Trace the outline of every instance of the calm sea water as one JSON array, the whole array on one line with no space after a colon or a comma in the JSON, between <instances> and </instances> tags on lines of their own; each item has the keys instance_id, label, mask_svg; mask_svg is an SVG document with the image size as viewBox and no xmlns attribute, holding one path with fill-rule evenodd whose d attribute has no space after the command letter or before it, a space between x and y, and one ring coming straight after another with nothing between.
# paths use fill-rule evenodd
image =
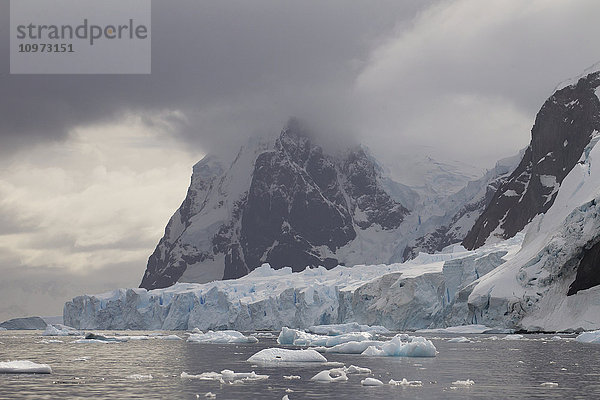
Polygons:
<instances>
[{"instance_id":1,"label":"calm sea water","mask_svg":"<svg viewBox=\"0 0 600 400\"><path fill-rule=\"evenodd\" d=\"M28 360L52 365L53 375L0 374L0 399L54 399L63 398L134 399L204 399L207 392L215 393L218 399L280 399L287 394L290 399L474 399L484 398L505 399L600 399L600 346L564 340L551 340L551 335L535 335L519 341L492 340L490 335L465 335L475 343L448 343L449 335L424 335L432 340L439 352L436 358L371 358L358 355L326 355L328 360L370 368L372 375L349 375L349 381L341 383L321 383L309 381L311 377L328 367L313 365L274 366L270 367L253 365L245 360L260 349L277 346L274 338L259 338L260 343L239 345L196 344L183 341L150 340L111 344L75 344L72 338L43 338L40 332L0 331L0 360ZM271 376L268 380L234 385L208 381L180 379L181 372L193 374L224 369L245 372L253 371ZM387 383L391 379L422 380L423 387L384 386L380 387L363 387L359 382L367 376L375 377ZM470 379L476 383L469 387L454 387L452 381ZM151 380L137 380L128 377L133 374L152 375ZM285 380L283 375L300 375L302 380ZM557 382L559 387L541 387L543 382ZM44 339L61 339L62 343L40 343ZM149 332L128 332L120 332L132 336ZM187 337L181 332L172 332L182 337Z\"/></svg>"}]
</instances>

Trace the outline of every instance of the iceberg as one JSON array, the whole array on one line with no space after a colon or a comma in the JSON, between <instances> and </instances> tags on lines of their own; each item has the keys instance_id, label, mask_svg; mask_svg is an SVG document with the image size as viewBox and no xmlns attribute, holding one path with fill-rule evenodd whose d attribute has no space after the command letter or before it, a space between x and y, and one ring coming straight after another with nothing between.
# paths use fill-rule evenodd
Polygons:
<instances>
[{"instance_id":1,"label":"iceberg","mask_svg":"<svg viewBox=\"0 0 600 400\"><path fill-rule=\"evenodd\" d=\"M59 324L53 324L47 326L42 334L44 336L81 336L85 334L81 331L77 330L76 329L65 325Z\"/></svg>"},{"instance_id":2,"label":"iceberg","mask_svg":"<svg viewBox=\"0 0 600 400\"><path fill-rule=\"evenodd\" d=\"M187 342L198 343L257 343L259 340L252 336L245 336L241 333L233 330L227 330L223 331L219 331L217 332L209 331L205 333L196 333L192 334L188 337Z\"/></svg>"},{"instance_id":3,"label":"iceberg","mask_svg":"<svg viewBox=\"0 0 600 400\"><path fill-rule=\"evenodd\" d=\"M361 381L361 385L366 386L383 386L384 384L382 381L375 378L371 378L369 377L362 380Z\"/></svg>"},{"instance_id":4,"label":"iceberg","mask_svg":"<svg viewBox=\"0 0 600 400\"><path fill-rule=\"evenodd\" d=\"M279 344L284 345L309 346L317 346L332 347L343 343L354 342L367 341L372 339L373 335L368 332L356 332L340 334L336 336L317 335L294 329L283 327L277 340Z\"/></svg>"},{"instance_id":5,"label":"iceberg","mask_svg":"<svg viewBox=\"0 0 600 400\"><path fill-rule=\"evenodd\" d=\"M577 336L575 340L578 342L585 343L596 343L600 344L600 330L596 330L594 331L584 332Z\"/></svg>"},{"instance_id":6,"label":"iceberg","mask_svg":"<svg viewBox=\"0 0 600 400\"><path fill-rule=\"evenodd\" d=\"M414 357L435 357L437 352L436 348L431 341L422 337L415 337L404 334L399 334L387 342L385 342L381 345L370 346L363 352L360 354L367 356L391 356Z\"/></svg>"},{"instance_id":7,"label":"iceberg","mask_svg":"<svg viewBox=\"0 0 600 400\"><path fill-rule=\"evenodd\" d=\"M470 386L474 385L475 382L473 380L467 379L465 380L459 380L452 382L452 385L459 386Z\"/></svg>"},{"instance_id":8,"label":"iceberg","mask_svg":"<svg viewBox=\"0 0 600 400\"><path fill-rule=\"evenodd\" d=\"M348 377L344 371L339 369L333 369L329 370L322 371L317 374L311 378L312 381L325 382L329 383L334 382L347 381Z\"/></svg>"},{"instance_id":9,"label":"iceberg","mask_svg":"<svg viewBox=\"0 0 600 400\"><path fill-rule=\"evenodd\" d=\"M404 377L401 381L397 381L392 379L388 382L389 385L396 386L410 386L417 387L422 386L422 381L417 380L411 381L410 381L405 378Z\"/></svg>"},{"instance_id":10,"label":"iceberg","mask_svg":"<svg viewBox=\"0 0 600 400\"><path fill-rule=\"evenodd\" d=\"M0 362L0 374L14 373L31 374L51 374L52 372L50 365L46 364L40 364L27 360L16 360L12 361Z\"/></svg>"},{"instance_id":11,"label":"iceberg","mask_svg":"<svg viewBox=\"0 0 600 400\"><path fill-rule=\"evenodd\" d=\"M248 373L233 372L235 371L224 369L220 373L214 372L207 372L196 375L185 373L187 372L182 372L180 376L183 379L207 380L210 381L218 381L221 383L240 383L250 381L254 381L265 380L269 378L269 375L263 375L257 374L253 371Z\"/></svg>"},{"instance_id":12,"label":"iceberg","mask_svg":"<svg viewBox=\"0 0 600 400\"><path fill-rule=\"evenodd\" d=\"M333 324L313 326L308 327L305 331L315 334L333 336L357 332L366 332L378 334L387 334L391 332L388 329L382 326L377 325L373 326L366 325L362 325L355 322L340 324Z\"/></svg>"},{"instance_id":13,"label":"iceberg","mask_svg":"<svg viewBox=\"0 0 600 400\"><path fill-rule=\"evenodd\" d=\"M251 356L247 361L255 363L270 363L291 362L295 363L304 362L313 362L324 363L328 361L323 355L312 349L296 350L277 348L268 348L260 351Z\"/></svg>"},{"instance_id":14,"label":"iceberg","mask_svg":"<svg viewBox=\"0 0 600 400\"><path fill-rule=\"evenodd\" d=\"M449 340L447 341L450 343L471 343L473 342L465 337L456 337Z\"/></svg>"}]
</instances>

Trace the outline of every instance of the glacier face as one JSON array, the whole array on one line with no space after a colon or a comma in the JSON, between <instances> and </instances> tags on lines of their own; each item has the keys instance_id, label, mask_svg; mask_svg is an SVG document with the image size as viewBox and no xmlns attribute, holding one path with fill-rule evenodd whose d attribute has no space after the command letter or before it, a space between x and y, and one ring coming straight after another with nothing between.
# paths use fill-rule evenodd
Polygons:
<instances>
[{"instance_id":1,"label":"glacier face","mask_svg":"<svg viewBox=\"0 0 600 400\"><path fill-rule=\"evenodd\" d=\"M83 329L230 329L241 330L264 329L280 329L284 326L301 328L316 325L335 323L356 322L371 325L382 325L392 329L417 329L443 324L454 300L453 293L514 254L520 246L518 239L469 252L457 245L452 251L433 255L421 254L415 259L401 264L360 265L351 268L340 266L328 270L322 267L308 268L300 272L292 272L291 267L274 270L265 264L239 279L198 284L180 283L166 289L121 289L101 295L80 296L65 304L64 317L66 324Z\"/></svg>"}]
</instances>

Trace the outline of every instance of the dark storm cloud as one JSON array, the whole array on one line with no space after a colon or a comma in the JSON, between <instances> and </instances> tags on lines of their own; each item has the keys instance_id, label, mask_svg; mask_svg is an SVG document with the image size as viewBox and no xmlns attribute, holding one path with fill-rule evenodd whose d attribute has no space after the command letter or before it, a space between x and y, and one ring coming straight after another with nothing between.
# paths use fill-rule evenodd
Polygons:
<instances>
[{"instance_id":1,"label":"dark storm cloud","mask_svg":"<svg viewBox=\"0 0 600 400\"><path fill-rule=\"evenodd\" d=\"M152 74L119 76L53 75L31 76L8 75L9 60L4 58L0 72L0 133L2 137L1 151L11 150L44 140L64 140L70 127L113 119L121 113L129 111L155 112L165 110L182 110L188 121L178 132L185 141L211 150L247 135L267 130L278 130L289 116L295 114L316 115L327 104L334 110L345 88L350 87L361 61L365 59L375 40L401 22L410 20L424 3L417 0L399 2L391 0L379 1L376 8L367 3L340 1L312 1L292 2L272 0L202 2L178 0L174 1L152 1ZM8 54L8 0L0 2L1 54Z\"/></svg>"}]
</instances>

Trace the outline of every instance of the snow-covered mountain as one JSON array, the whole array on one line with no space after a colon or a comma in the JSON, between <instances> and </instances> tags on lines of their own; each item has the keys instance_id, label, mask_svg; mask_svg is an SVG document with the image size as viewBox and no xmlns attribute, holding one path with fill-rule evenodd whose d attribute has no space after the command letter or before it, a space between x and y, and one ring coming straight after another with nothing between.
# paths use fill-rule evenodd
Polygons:
<instances>
[{"instance_id":1,"label":"snow-covered mountain","mask_svg":"<svg viewBox=\"0 0 600 400\"><path fill-rule=\"evenodd\" d=\"M291 266L295 272L302 270L308 265L331 268L340 264L353 265L371 259L377 262L388 262L395 247L396 231L409 211L399 202L393 199L383 186L380 168L364 148L359 146L340 150L339 154L326 154L310 132L293 118L274 142L256 140L243 147L233 161L229 163L209 156L194 166L192 181L185 200L167 225L164 236L151 256L141 286L150 289L169 286L177 282L205 282L217 279L240 278L265 262L276 268ZM410 192L396 185L398 193Z\"/></svg>"},{"instance_id":2,"label":"snow-covered mountain","mask_svg":"<svg viewBox=\"0 0 600 400\"><path fill-rule=\"evenodd\" d=\"M590 142L594 132L600 130L600 102L595 92L600 83L599 73L592 73L580 79L574 84L556 91L544 104L536 117L535 123L532 129L532 138L519 165L494 195L485 211L477 220L463 242L464 247L471 249L482 246L486 241L510 238L520 231L536 216L549 210L557 196L561 183L579 161L584 150Z\"/></svg>"},{"instance_id":3,"label":"snow-covered mountain","mask_svg":"<svg viewBox=\"0 0 600 400\"><path fill-rule=\"evenodd\" d=\"M219 214L236 221L224 237L225 249L241 248L249 243L242 227L246 209L255 209L242 202L256 196L258 210L250 213L262 230L250 231L265 239L253 245L262 252L249 252L256 262L267 260L271 250L281 243L275 236L293 230L299 242L311 244L306 254L321 258L334 254L338 260L358 255L377 258L373 251L404 253L405 246L415 258L404 263L342 266L331 269L273 268L265 265L238 279L200 284L180 283L162 290L127 289L96 296L80 296L65 304L64 323L80 328L245 329L277 329L285 325L300 328L315 324L352 322L383 325L393 329L415 329L480 323L488 326L533 331L557 331L600 328L600 157L600 72L587 75L574 84L557 91L543 106L532 130L532 142L520 157L502 161L483 177L434 206L444 213L420 222L419 197L411 213L391 196L393 180L388 181L369 155L361 147L336 156L328 156L306 136L293 134L298 127L288 127L274 144L248 153L258 155L251 173L242 167L238 175L227 175L226 170L209 159L195 166L205 179L192 180L192 193L171 221L155 255L157 268L146 275L173 280L179 267L185 277L186 256L197 249L198 238L206 238L212 245L211 229L219 233L222 220L205 218L226 205L235 211ZM318 194L315 206L325 227L336 216L335 235L304 229L291 213L298 197L303 211L312 198ZM232 193L226 186L234 178L249 181L248 192L238 189L239 200L226 200L210 193ZM471 249L456 244L443 248L438 254L416 254L419 249L438 248L461 237L477 219L464 241ZM260 214L266 207L287 230L271 231L271 213ZM398 186L398 194L410 197L410 188ZM215 246L211 257L222 249Z\"/></svg>"}]
</instances>

